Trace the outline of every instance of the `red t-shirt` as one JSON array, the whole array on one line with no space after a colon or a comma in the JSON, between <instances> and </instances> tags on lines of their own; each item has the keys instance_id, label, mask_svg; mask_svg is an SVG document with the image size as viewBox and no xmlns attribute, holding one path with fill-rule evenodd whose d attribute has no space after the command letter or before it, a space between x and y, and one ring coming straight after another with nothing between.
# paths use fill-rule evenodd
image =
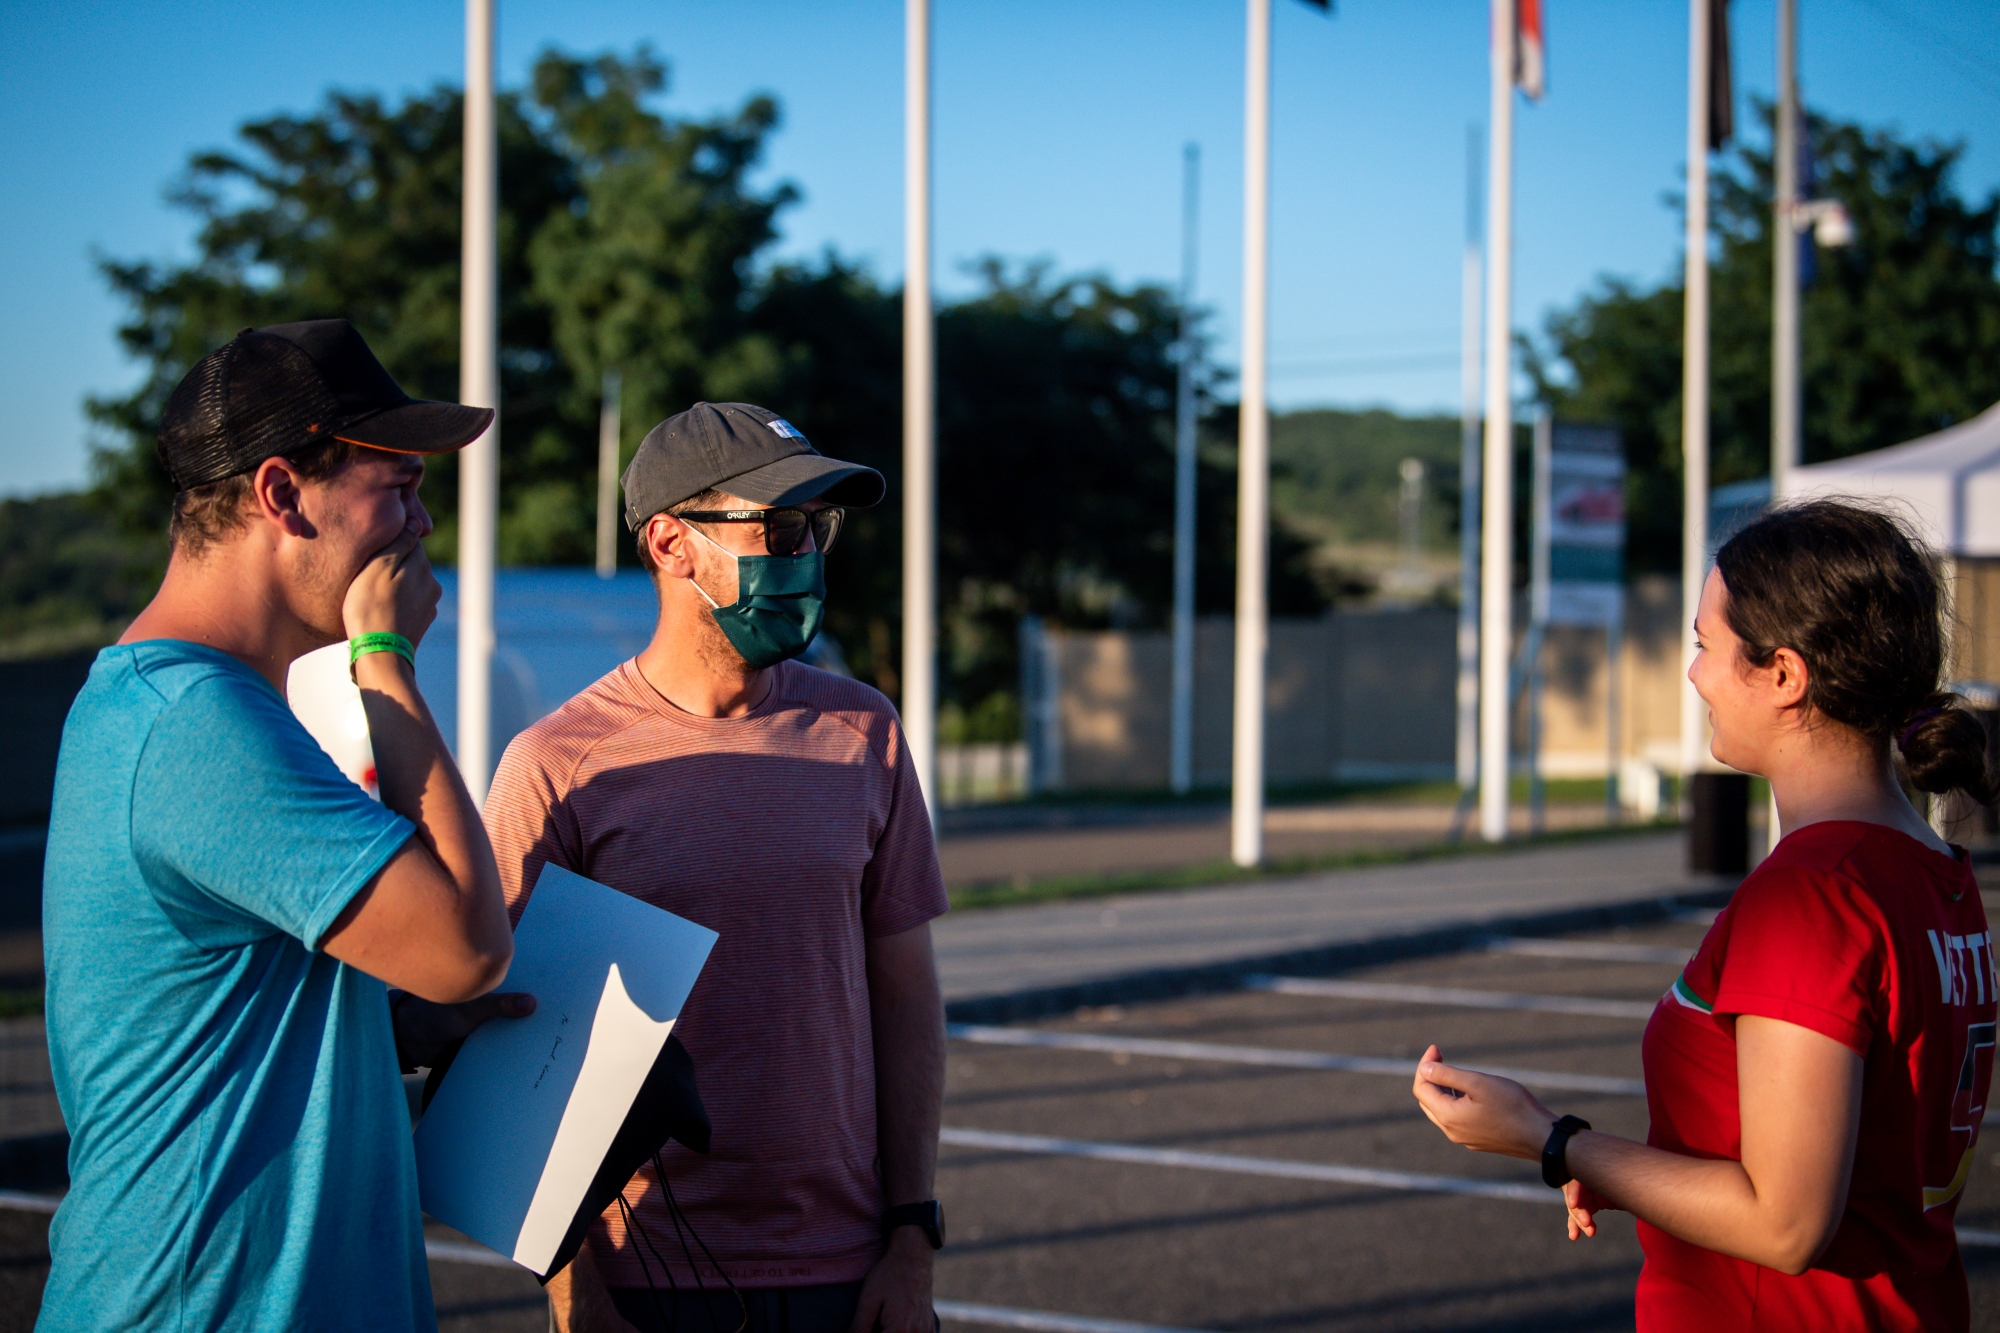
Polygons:
<instances>
[{"instance_id":1,"label":"red t-shirt","mask_svg":"<svg viewBox=\"0 0 2000 1333\"><path fill-rule=\"evenodd\" d=\"M703 1157L672 1143L662 1153L676 1200L718 1263L740 1287L772 1288L862 1279L881 1254L875 1068L866 962L867 940L913 929L946 911L946 901L929 818L895 711L873 688L790 661L777 667L767 700L737 719L695 718L663 700L629 661L520 734L502 757L484 809L510 911L517 922L544 864L552 862L717 930L720 937L677 1023L713 1126L712 1153ZM624 1192L657 1254L627 1232L616 1201L591 1232L591 1251L611 1286L694 1281L653 1167L645 1165ZM705 1283L718 1276L695 1248Z\"/></svg>"},{"instance_id":2,"label":"red t-shirt","mask_svg":"<svg viewBox=\"0 0 2000 1333\"><path fill-rule=\"evenodd\" d=\"M1642 1049L1654 1146L1698 1158L1740 1159L1740 1128L1734 1015L1759 1015L1795 1024L1839 1040L1865 1059L1859 1136L1845 1211L1833 1242L1806 1273L1796 1277L1683 1242L1642 1221L1637 1226L1646 1257L1636 1296L1641 1333L1806 1330L1965 1330L1970 1324L1967 1286L1953 1225L1957 1201L1971 1164L1992 1072L1998 975L1982 900L1969 867L1885 826L1845 821L1813 824L1791 834L1739 888L1649 1022Z\"/></svg>"}]
</instances>

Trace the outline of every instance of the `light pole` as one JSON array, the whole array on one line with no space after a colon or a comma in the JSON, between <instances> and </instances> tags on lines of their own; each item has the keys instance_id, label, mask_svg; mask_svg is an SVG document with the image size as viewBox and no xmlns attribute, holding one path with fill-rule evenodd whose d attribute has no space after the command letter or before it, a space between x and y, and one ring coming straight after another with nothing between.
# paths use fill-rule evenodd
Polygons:
<instances>
[{"instance_id":1,"label":"light pole","mask_svg":"<svg viewBox=\"0 0 2000 1333\"><path fill-rule=\"evenodd\" d=\"M463 159L460 400L467 405L492 408L497 413L489 429L461 453L459 506L457 762L474 803L482 803L492 774L490 669L494 646L493 613L498 478L499 382L497 358L497 146L494 100L494 0L467 0Z\"/></svg>"},{"instance_id":2,"label":"light pole","mask_svg":"<svg viewBox=\"0 0 2000 1333\"><path fill-rule=\"evenodd\" d=\"M1479 147L1477 126L1467 126L1466 237L1462 261L1461 370L1460 592L1457 637L1458 667L1457 685L1456 776L1462 792L1471 790L1478 772L1481 445L1480 432L1481 352L1480 329L1482 266L1479 244Z\"/></svg>"},{"instance_id":3,"label":"light pole","mask_svg":"<svg viewBox=\"0 0 2000 1333\"><path fill-rule=\"evenodd\" d=\"M1196 382L1197 356L1193 307L1198 253L1199 187L1199 148L1191 142L1184 149L1182 272L1180 298L1176 410L1175 520L1170 739L1170 783L1175 793L1186 793L1192 786L1195 609L1196 469Z\"/></svg>"},{"instance_id":4,"label":"light pole","mask_svg":"<svg viewBox=\"0 0 2000 1333\"><path fill-rule=\"evenodd\" d=\"M612 579L616 572L616 544L619 514L618 500L621 426L621 377L618 371L611 370L604 373L600 421L597 531L596 536L596 571L601 578Z\"/></svg>"},{"instance_id":5,"label":"light pole","mask_svg":"<svg viewBox=\"0 0 2000 1333\"><path fill-rule=\"evenodd\" d=\"M1801 459L1801 392L1799 358L1799 234L1796 223L1799 200L1798 159L1798 110L1796 76L1796 0L1777 0L1777 103L1775 111L1775 198L1773 204L1773 297L1771 498L1774 502L1785 494L1787 476Z\"/></svg>"},{"instance_id":6,"label":"light pole","mask_svg":"<svg viewBox=\"0 0 2000 1333\"><path fill-rule=\"evenodd\" d=\"M937 799L935 779L936 711L936 595L934 321L931 282L930 155L930 49L929 0L906 0L905 283L903 306L903 442L904 484L902 720L910 756L934 821Z\"/></svg>"},{"instance_id":7,"label":"light pole","mask_svg":"<svg viewBox=\"0 0 2000 1333\"><path fill-rule=\"evenodd\" d=\"M1689 0L1689 67L1685 229L1685 283L1683 399L1684 492L1682 594L1681 766L1683 803L1688 802L1690 782L1707 758L1705 705L1685 674L1698 648L1692 626L1706 572L1708 512L1709 271L1707 249L1708 219L1708 159L1710 135L1710 0Z\"/></svg>"},{"instance_id":8,"label":"light pole","mask_svg":"<svg viewBox=\"0 0 2000 1333\"><path fill-rule=\"evenodd\" d=\"M1232 732L1231 858L1236 865L1253 866L1262 860L1265 665L1267 628L1268 462L1267 371L1271 0L1247 0L1242 387L1240 403L1238 474L1239 503Z\"/></svg>"}]
</instances>

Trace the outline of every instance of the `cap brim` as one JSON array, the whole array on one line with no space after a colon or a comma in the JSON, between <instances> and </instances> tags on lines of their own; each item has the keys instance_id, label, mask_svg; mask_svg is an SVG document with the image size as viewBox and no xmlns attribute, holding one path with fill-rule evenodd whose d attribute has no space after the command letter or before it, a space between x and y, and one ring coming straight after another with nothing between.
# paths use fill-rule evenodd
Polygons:
<instances>
[{"instance_id":1,"label":"cap brim","mask_svg":"<svg viewBox=\"0 0 2000 1333\"><path fill-rule=\"evenodd\" d=\"M333 438L357 445L387 451L414 454L437 454L455 451L469 445L487 430L495 416L493 409L422 400L413 400L336 427Z\"/></svg>"},{"instance_id":2,"label":"cap brim","mask_svg":"<svg viewBox=\"0 0 2000 1333\"><path fill-rule=\"evenodd\" d=\"M810 453L795 454L717 483L714 487L762 505L791 505L815 499L846 507L865 508L881 502L887 486L878 470Z\"/></svg>"}]
</instances>

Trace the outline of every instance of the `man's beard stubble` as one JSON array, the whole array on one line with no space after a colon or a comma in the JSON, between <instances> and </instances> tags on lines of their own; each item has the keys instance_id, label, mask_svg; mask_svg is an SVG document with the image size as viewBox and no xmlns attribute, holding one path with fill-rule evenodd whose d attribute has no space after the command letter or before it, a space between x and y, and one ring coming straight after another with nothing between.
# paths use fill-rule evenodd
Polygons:
<instances>
[{"instance_id":1,"label":"man's beard stubble","mask_svg":"<svg viewBox=\"0 0 2000 1333\"><path fill-rule=\"evenodd\" d=\"M336 562L333 550L335 533L331 524L321 524L316 537L305 546L298 563L296 591L293 598L293 612L323 646L343 641L348 637L343 614L347 592L359 569L349 570Z\"/></svg>"}]
</instances>

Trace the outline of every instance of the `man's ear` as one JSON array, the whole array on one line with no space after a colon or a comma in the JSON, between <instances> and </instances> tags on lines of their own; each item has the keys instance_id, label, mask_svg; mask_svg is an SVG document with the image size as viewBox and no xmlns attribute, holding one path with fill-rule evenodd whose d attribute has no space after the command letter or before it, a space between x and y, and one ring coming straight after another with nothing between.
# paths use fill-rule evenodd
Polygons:
<instances>
[{"instance_id":1,"label":"man's ear","mask_svg":"<svg viewBox=\"0 0 2000 1333\"><path fill-rule=\"evenodd\" d=\"M273 524L289 536L307 538L317 536L316 527L305 514L303 506L303 481L290 463L281 457L273 457L261 463L251 477L251 505L254 517Z\"/></svg>"},{"instance_id":2,"label":"man's ear","mask_svg":"<svg viewBox=\"0 0 2000 1333\"><path fill-rule=\"evenodd\" d=\"M649 519L644 530L645 538L657 569L663 574L676 578L688 578L694 571L693 553L690 547L691 539L684 523L663 512Z\"/></svg>"}]
</instances>

